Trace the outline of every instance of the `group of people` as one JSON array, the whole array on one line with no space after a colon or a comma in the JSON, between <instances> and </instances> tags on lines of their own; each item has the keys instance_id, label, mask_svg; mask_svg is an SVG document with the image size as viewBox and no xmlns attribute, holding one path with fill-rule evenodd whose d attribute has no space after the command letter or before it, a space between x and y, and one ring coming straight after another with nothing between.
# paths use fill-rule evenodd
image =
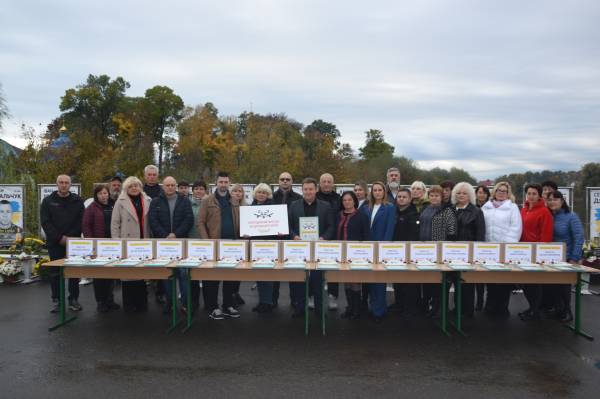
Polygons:
<instances>
[{"instance_id":1,"label":"group of people","mask_svg":"<svg viewBox=\"0 0 600 399\"><path fill-rule=\"evenodd\" d=\"M553 181L527 185L525 203L521 208L516 204L509 182L497 182L491 191L488 187L448 181L427 188L423 182L415 181L409 187L402 187L400 170L394 167L387 170L386 181L357 182L353 189L339 194L335 191L334 177L327 172L318 179L308 178L302 179L302 196L292 189L293 180L289 172L281 172L276 192L265 182L254 186L252 204L246 204L243 186L231 183L228 173L217 173L215 193L209 193L207 184L200 180L193 183L189 197L189 183L178 184L172 176L165 177L159 185L158 168L149 164L144 170L144 182L132 175L125 180L115 176L109 183L96 186L91 204L86 208L82 199L69 191L70 176L62 175L57 177L57 190L42 201L41 208L41 223L45 233L51 260L65 258L66 237L142 239L146 238L257 239L300 240L299 222L301 217L318 217L320 239L354 241L477 241L504 242L566 242L568 263L581 263L584 229ZM394 284L394 302L387 305L385 284L351 284L344 284L347 306L341 317L356 320L366 311L374 322L381 322L391 309L409 315L420 313L436 318L440 311L441 286L437 284ZM200 292L208 316L215 320L240 317L239 306L245 303L239 293L240 281L192 281L189 293L185 274L177 272L181 303L171 303L170 285L154 281L156 300L165 306L166 313L175 305L185 312L194 312L200 305ZM240 237L239 206L253 206L285 203L288 207L289 234L265 237ZM565 322L571 320L570 285L551 286L523 285L529 307L518 315L524 321L539 319L543 311ZM504 317L509 315L509 302L514 285L506 284L463 284L462 313L471 318L477 310L493 316ZM322 271L310 271L308 306L320 313L325 300L328 310L337 310L340 284L329 282L326 299L321 296ZM148 281L121 281L124 311L143 312L148 309ZM259 300L253 311L260 313L272 312L278 306L280 282L256 282ZM98 312L106 312L120 308L113 298L114 281L96 279L93 283ZM292 317L303 317L306 300L303 283L289 282ZM69 279L68 307L74 311L80 311L78 279ZM58 274L52 277L53 313L58 311ZM186 309L189 294L193 309ZM219 286L223 298L219 304Z\"/></svg>"}]
</instances>

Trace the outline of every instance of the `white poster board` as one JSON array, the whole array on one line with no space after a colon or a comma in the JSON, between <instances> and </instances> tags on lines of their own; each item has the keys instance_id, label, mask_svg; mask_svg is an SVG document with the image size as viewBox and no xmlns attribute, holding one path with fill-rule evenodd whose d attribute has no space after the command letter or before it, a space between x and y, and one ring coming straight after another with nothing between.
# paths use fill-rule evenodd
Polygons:
<instances>
[{"instance_id":1,"label":"white poster board","mask_svg":"<svg viewBox=\"0 0 600 399\"><path fill-rule=\"evenodd\" d=\"M134 259L144 260L153 258L153 242L148 240L141 240L137 241L126 241L126 254L127 258Z\"/></svg>"},{"instance_id":2,"label":"white poster board","mask_svg":"<svg viewBox=\"0 0 600 399\"><path fill-rule=\"evenodd\" d=\"M411 262L428 262L437 263L437 255L438 249L436 243L410 243L410 256Z\"/></svg>"},{"instance_id":3,"label":"white poster board","mask_svg":"<svg viewBox=\"0 0 600 399\"><path fill-rule=\"evenodd\" d=\"M390 242L386 243L379 243L378 252L378 260L380 263L385 260L393 260L399 262L405 262L407 257L406 255L407 249L407 243L403 242Z\"/></svg>"},{"instance_id":4,"label":"white poster board","mask_svg":"<svg viewBox=\"0 0 600 399\"><path fill-rule=\"evenodd\" d=\"M600 237L600 187L588 187L587 190L588 215L589 229L589 239L592 240L597 237Z\"/></svg>"},{"instance_id":5,"label":"white poster board","mask_svg":"<svg viewBox=\"0 0 600 399\"><path fill-rule=\"evenodd\" d=\"M195 240L188 240L187 245L187 258L194 258L212 261L215 257L215 241Z\"/></svg>"},{"instance_id":6,"label":"white poster board","mask_svg":"<svg viewBox=\"0 0 600 399\"><path fill-rule=\"evenodd\" d=\"M18 235L22 237L24 222L24 185L10 184L2 184L0 187L0 248L5 247L10 247L15 241Z\"/></svg>"},{"instance_id":7,"label":"white poster board","mask_svg":"<svg viewBox=\"0 0 600 399\"><path fill-rule=\"evenodd\" d=\"M515 243L509 243L505 245L505 255L504 259L505 263L530 263L533 261L532 256L533 244Z\"/></svg>"},{"instance_id":8,"label":"white poster board","mask_svg":"<svg viewBox=\"0 0 600 399\"><path fill-rule=\"evenodd\" d=\"M564 253L565 249L564 244L558 243L544 243L542 244L536 244L536 263L560 263L565 261Z\"/></svg>"},{"instance_id":9,"label":"white poster board","mask_svg":"<svg viewBox=\"0 0 600 399\"><path fill-rule=\"evenodd\" d=\"M470 243L448 242L442 242L442 262L461 262L468 263L470 260Z\"/></svg>"},{"instance_id":10,"label":"white poster board","mask_svg":"<svg viewBox=\"0 0 600 399\"><path fill-rule=\"evenodd\" d=\"M356 242L346 242L346 261L350 262L358 259L363 259L369 262L374 262L374 249L375 245L374 243Z\"/></svg>"},{"instance_id":11,"label":"white poster board","mask_svg":"<svg viewBox=\"0 0 600 399\"><path fill-rule=\"evenodd\" d=\"M473 242L473 261L480 263L500 263L501 255L501 243Z\"/></svg>"},{"instance_id":12,"label":"white poster board","mask_svg":"<svg viewBox=\"0 0 600 399\"><path fill-rule=\"evenodd\" d=\"M251 241L251 260L255 261L260 259L274 261L279 261L279 243L276 241Z\"/></svg>"},{"instance_id":13,"label":"white poster board","mask_svg":"<svg viewBox=\"0 0 600 399\"><path fill-rule=\"evenodd\" d=\"M283 256L285 260L294 259L300 259L307 262L312 261L311 252L311 243L304 241L283 241Z\"/></svg>"},{"instance_id":14,"label":"white poster board","mask_svg":"<svg viewBox=\"0 0 600 399\"><path fill-rule=\"evenodd\" d=\"M259 206L240 206L240 236L245 237L276 236L279 234L287 235L289 231L287 205L263 205Z\"/></svg>"},{"instance_id":15,"label":"white poster board","mask_svg":"<svg viewBox=\"0 0 600 399\"><path fill-rule=\"evenodd\" d=\"M218 254L218 260L227 259L234 259L237 261L243 261L247 260L247 241L236 241L223 240L219 241Z\"/></svg>"},{"instance_id":16,"label":"white poster board","mask_svg":"<svg viewBox=\"0 0 600 399\"><path fill-rule=\"evenodd\" d=\"M117 240L96 240L96 254L98 258L120 259L123 257L123 246L121 241Z\"/></svg>"},{"instance_id":17,"label":"white poster board","mask_svg":"<svg viewBox=\"0 0 600 399\"><path fill-rule=\"evenodd\" d=\"M335 242L319 241L315 243L315 260L320 261L329 260L338 262L342 262L342 249L343 247L341 242Z\"/></svg>"},{"instance_id":18,"label":"white poster board","mask_svg":"<svg viewBox=\"0 0 600 399\"><path fill-rule=\"evenodd\" d=\"M67 248L67 258L78 257L91 257L94 252L94 240L84 239L68 239Z\"/></svg>"},{"instance_id":19,"label":"white poster board","mask_svg":"<svg viewBox=\"0 0 600 399\"><path fill-rule=\"evenodd\" d=\"M178 240L157 240L156 243L156 258L167 259L178 260L183 258L183 242Z\"/></svg>"}]
</instances>

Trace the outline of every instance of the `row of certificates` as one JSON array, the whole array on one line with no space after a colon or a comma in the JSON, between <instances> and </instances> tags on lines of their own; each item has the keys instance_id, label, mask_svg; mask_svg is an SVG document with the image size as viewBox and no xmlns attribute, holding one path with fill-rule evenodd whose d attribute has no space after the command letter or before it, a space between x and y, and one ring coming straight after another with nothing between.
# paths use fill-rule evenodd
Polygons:
<instances>
[{"instance_id":1,"label":"row of certificates","mask_svg":"<svg viewBox=\"0 0 600 399\"><path fill-rule=\"evenodd\" d=\"M505 264L524 265L549 264L564 265L565 247L563 243L498 243L476 242L363 242L317 241L199 240L194 239L182 240L125 240L103 239L69 239L67 245L67 263L79 261L83 259L98 259L97 263L110 260L128 260L132 263L144 260L155 260L156 265L166 264L176 260L194 265L201 261L215 261L230 264L242 261L251 261L260 263L291 262L298 263L315 262L334 269L336 264L345 263L358 267L378 263L392 265L416 264L424 267L442 263L455 266L456 269L465 268L474 263L500 267Z\"/></svg>"}]
</instances>

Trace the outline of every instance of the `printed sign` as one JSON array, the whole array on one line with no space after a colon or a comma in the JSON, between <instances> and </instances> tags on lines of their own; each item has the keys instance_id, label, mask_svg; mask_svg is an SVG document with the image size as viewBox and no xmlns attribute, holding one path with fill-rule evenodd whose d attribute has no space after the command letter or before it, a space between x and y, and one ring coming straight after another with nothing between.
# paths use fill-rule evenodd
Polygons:
<instances>
[{"instance_id":1,"label":"printed sign","mask_svg":"<svg viewBox=\"0 0 600 399\"><path fill-rule=\"evenodd\" d=\"M463 262L468 263L470 258L470 245L467 243L458 243L442 242L442 260L445 262Z\"/></svg>"},{"instance_id":2,"label":"printed sign","mask_svg":"<svg viewBox=\"0 0 600 399\"><path fill-rule=\"evenodd\" d=\"M501 244L497 243L489 243L475 242L473 246L473 258L474 262L485 263L500 263L500 256Z\"/></svg>"},{"instance_id":3,"label":"printed sign","mask_svg":"<svg viewBox=\"0 0 600 399\"><path fill-rule=\"evenodd\" d=\"M9 247L14 243L17 238L21 238L23 233L24 219L23 207L24 203L24 185L0 185L0 248L5 247Z\"/></svg>"},{"instance_id":4,"label":"printed sign","mask_svg":"<svg viewBox=\"0 0 600 399\"><path fill-rule=\"evenodd\" d=\"M152 241L126 241L126 252L128 258L137 259L153 259L153 245Z\"/></svg>"},{"instance_id":5,"label":"printed sign","mask_svg":"<svg viewBox=\"0 0 600 399\"><path fill-rule=\"evenodd\" d=\"M278 242L274 241L251 241L251 259L254 261L260 259L265 259L275 261L279 261L279 246Z\"/></svg>"},{"instance_id":6,"label":"printed sign","mask_svg":"<svg viewBox=\"0 0 600 399\"><path fill-rule=\"evenodd\" d=\"M118 259L123 258L122 250L123 246L121 241L113 240L97 240L96 243L96 251L97 257L103 258Z\"/></svg>"},{"instance_id":7,"label":"printed sign","mask_svg":"<svg viewBox=\"0 0 600 399\"><path fill-rule=\"evenodd\" d=\"M240 235L252 237L261 236L276 236L279 234L289 234L287 205L264 205L262 206L244 206L240 207Z\"/></svg>"},{"instance_id":8,"label":"printed sign","mask_svg":"<svg viewBox=\"0 0 600 399\"><path fill-rule=\"evenodd\" d=\"M563 244L536 244L536 263L559 263L565 261L563 254L564 252L564 248Z\"/></svg>"},{"instance_id":9,"label":"printed sign","mask_svg":"<svg viewBox=\"0 0 600 399\"><path fill-rule=\"evenodd\" d=\"M74 239L69 239L67 247L68 247L67 256L68 258L73 257L86 257L93 255L94 240Z\"/></svg>"},{"instance_id":10,"label":"printed sign","mask_svg":"<svg viewBox=\"0 0 600 399\"><path fill-rule=\"evenodd\" d=\"M301 259L307 261L311 261L311 251L310 242L295 241L283 241L283 253L284 259Z\"/></svg>"},{"instance_id":11,"label":"printed sign","mask_svg":"<svg viewBox=\"0 0 600 399\"><path fill-rule=\"evenodd\" d=\"M532 244L505 244L505 263L532 263Z\"/></svg>"},{"instance_id":12,"label":"printed sign","mask_svg":"<svg viewBox=\"0 0 600 399\"><path fill-rule=\"evenodd\" d=\"M234 259L240 261L246 260L246 248L247 241L219 241L219 252L218 259Z\"/></svg>"},{"instance_id":13,"label":"printed sign","mask_svg":"<svg viewBox=\"0 0 600 399\"><path fill-rule=\"evenodd\" d=\"M156 248L157 258L170 259L183 259L183 242L176 240L160 240L156 242Z\"/></svg>"},{"instance_id":14,"label":"printed sign","mask_svg":"<svg viewBox=\"0 0 600 399\"><path fill-rule=\"evenodd\" d=\"M318 261L329 260L341 262L342 258L342 243L338 242L325 242L321 241L315 243L315 257Z\"/></svg>"},{"instance_id":15,"label":"printed sign","mask_svg":"<svg viewBox=\"0 0 600 399\"><path fill-rule=\"evenodd\" d=\"M374 257L374 243L366 243L348 242L346 245L346 260L351 261L357 259L363 259L373 263Z\"/></svg>"},{"instance_id":16,"label":"printed sign","mask_svg":"<svg viewBox=\"0 0 600 399\"><path fill-rule=\"evenodd\" d=\"M187 245L187 258L195 258L207 260L214 260L215 246L215 242L213 241L192 240L188 240Z\"/></svg>"},{"instance_id":17,"label":"printed sign","mask_svg":"<svg viewBox=\"0 0 600 399\"><path fill-rule=\"evenodd\" d=\"M403 242L395 242L391 243L379 243L378 252L378 258L380 263L384 260L390 260L392 259L396 261L405 262L406 256L407 244Z\"/></svg>"},{"instance_id":18,"label":"printed sign","mask_svg":"<svg viewBox=\"0 0 600 399\"><path fill-rule=\"evenodd\" d=\"M301 240L310 241L317 241L319 238L319 222L318 217L299 217L299 232Z\"/></svg>"},{"instance_id":19,"label":"printed sign","mask_svg":"<svg viewBox=\"0 0 600 399\"><path fill-rule=\"evenodd\" d=\"M437 262L437 243L410 243L410 256L412 262L430 262L434 263Z\"/></svg>"},{"instance_id":20,"label":"printed sign","mask_svg":"<svg viewBox=\"0 0 600 399\"><path fill-rule=\"evenodd\" d=\"M589 226L589 234L590 240L594 240L596 237L600 237L600 188L595 187L591 188L587 187L588 195L588 204Z\"/></svg>"}]
</instances>

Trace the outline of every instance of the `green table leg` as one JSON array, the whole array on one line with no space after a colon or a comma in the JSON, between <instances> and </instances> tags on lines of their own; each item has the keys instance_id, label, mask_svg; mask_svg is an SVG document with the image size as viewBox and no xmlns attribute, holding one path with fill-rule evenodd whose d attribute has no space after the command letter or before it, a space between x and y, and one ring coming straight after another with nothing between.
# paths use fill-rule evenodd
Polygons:
<instances>
[{"instance_id":1,"label":"green table leg","mask_svg":"<svg viewBox=\"0 0 600 399\"><path fill-rule=\"evenodd\" d=\"M176 269L173 269L172 274L170 277L171 283L171 290L172 288L171 299L171 325L167 331L167 334L171 332L176 328L179 323L177 316L177 293L176 280L177 282L176 275Z\"/></svg>"},{"instance_id":2,"label":"green table leg","mask_svg":"<svg viewBox=\"0 0 600 399\"><path fill-rule=\"evenodd\" d=\"M191 272L191 268L186 269L186 275L187 279L186 283L187 289L187 307L186 322L187 320L186 327L181 331L184 333L190 329L192 324L192 316L193 312L192 305Z\"/></svg>"},{"instance_id":3,"label":"green table leg","mask_svg":"<svg viewBox=\"0 0 600 399\"><path fill-rule=\"evenodd\" d=\"M575 298L575 307L574 324L566 326L573 331L576 335L580 335L589 340L594 340L594 337L585 332L581 330L581 292L582 282L581 273L577 273L576 293Z\"/></svg>"},{"instance_id":4,"label":"green table leg","mask_svg":"<svg viewBox=\"0 0 600 399\"><path fill-rule=\"evenodd\" d=\"M441 291L441 328L444 334L450 335L447 329L447 294L448 296L447 289L447 272L442 272Z\"/></svg>"},{"instance_id":5,"label":"green table leg","mask_svg":"<svg viewBox=\"0 0 600 399\"><path fill-rule=\"evenodd\" d=\"M53 331L62 326L76 319L76 315L69 318L66 317L66 309L65 292L64 269L63 267L59 267L59 323L49 328L48 327L48 331Z\"/></svg>"},{"instance_id":6,"label":"green table leg","mask_svg":"<svg viewBox=\"0 0 600 399\"><path fill-rule=\"evenodd\" d=\"M322 335L325 336L326 334L326 300L325 302L326 296L325 288L326 280L326 272L322 271L321 293L321 315Z\"/></svg>"},{"instance_id":7,"label":"green table leg","mask_svg":"<svg viewBox=\"0 0 600 399\"><path fill-rule=\"evenodd\" d=\"M305 336L308 336L309 330L309 311L308 307L309 293L309 280L310 272L307 270L305 273L305 307L304 311L305 327Z\"/></svg>"}]
</instances>

